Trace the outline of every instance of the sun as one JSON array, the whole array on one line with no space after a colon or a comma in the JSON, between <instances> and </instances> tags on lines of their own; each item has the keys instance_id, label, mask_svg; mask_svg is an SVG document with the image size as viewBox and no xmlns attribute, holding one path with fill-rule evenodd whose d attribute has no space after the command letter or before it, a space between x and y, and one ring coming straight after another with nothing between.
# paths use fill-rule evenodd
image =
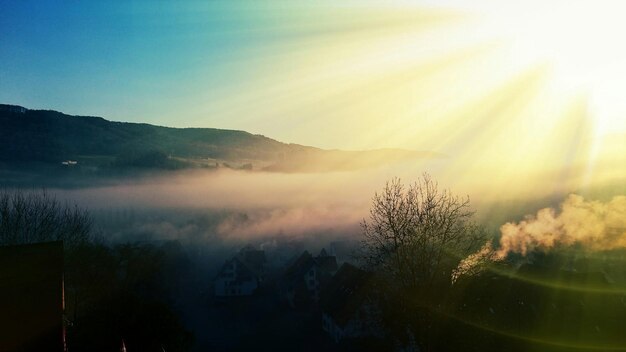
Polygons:
<instances>
[{"instance_id":1,"label":"sun","mask_svg":"<svg viewBox=\"0 0 626 352\"><path fill-rule=\"evenodd\" d=\"M626 129L626 43L622 37L626 30L626 24L621 15L626 12L626 2L613 0L537 0L515 1L479 0L470 1L455 0L425 1L429 6L443 6L468 15L466 20L459 24L455 34L450 33L447 37L457 36L466 45L483 42L497 42L500 49L499 63L493 66L493 71L502 70L509 81L536 67L545 67L541 92L523 106L536 105L536 110L498 112L516 121L517 126L532 126L517 142L520 147L510 146L502 159L488 155L496 164L495 169L502 170L507 167L511 170L533 170L562 169L558 180L567 175L577 180L565 188L582 189L613 180L623 169L624 153ZM506 145L512 130L506 130L504 141L490 145ZM553 157L544 157L550 151ZM507 181L512 176L505 173Z\"/></svg>"},{"instance_id":2,"label":"sun","mask_svg":"<svg viewBox=\"0 0 626 352\"><path fill-rule=\"evenodd\" d=\"M532 0L517 3L500 1L477 1L468 10L472 11L478 16L474 30L486 36L496 36L509 43L511 60L518 62L521 66L533 64L544 63L551 67L554 88L563 94L586 95L590 114L594 122L597 135L626 132L626 101L622 93L626 91L626 45L622 37L626 30L626 23L621 16L626 10L626 2L611 0L547 0L537 1Z\"/></svg>"}]
</instances>

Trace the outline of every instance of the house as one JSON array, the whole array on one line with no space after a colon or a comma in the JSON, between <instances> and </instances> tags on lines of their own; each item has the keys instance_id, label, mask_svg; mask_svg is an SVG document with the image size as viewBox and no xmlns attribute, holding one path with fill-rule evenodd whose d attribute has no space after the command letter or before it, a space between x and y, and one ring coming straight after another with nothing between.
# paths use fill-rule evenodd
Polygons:
<instances>
[{"instance_id":1,"label":"house","mask_svg":"<svg viewBox=\"0 0 626 352\"><path fill-rule=\"evenodd\" d=\"M362 337L375 335L381 331L376 328L375 307L369 296L371 274L345 262L323 291L320 304L322 311L322 328L337 343L347 337Z\"/></svg>"},{"instance_id":2,"label":"house","mask_svg":"<svg viewBox=\"0 0 626 352\"><path fill-rule=\"evenodd\" d=\"M338 263L342 263L347 261L351 261L354 253L354 249L359 247L361 243L357 240L351 239L344 239L340 240L332 241L329 246L329 254L337 258Z\"/></svg>"},{"instance_id":3,"label":"house","mask_svg":"<svg viewBox=\"0 0 626 352\"><path fill-rule=\"evenodd\" d=\"M64 307L63 280L63 245L61 241L55 242L21 245L5 246L0 247L0 351L65 351L65 334L63 320Z\"/></svg>"},{"instance_id":4,"label":"house","mask_svg":"<svg viewBox=\"0 0 626 352\"><path fill-rule=\"evenodd\" d=\"M311 303L315 303L319 302L321 288L328 283L337 270L337 264L336 257L328 255L324 248L319 255L314 257L306 250L294 261L287 268L283 277L282 284L282 293L291 307L298 307L305 306Z\"/></svg>"},{"instance_id":5,"label":"house","mask_svg":"<svg viewBox=\"0 0 626 352\"><path fill-rule=\"evenodd\" d=\"M214 281L214 294L218 297L226 297L249 296L253 294L260 286L264 279L264 274L266 259L264 250L255 250L252 246L246 246L236 255L225 263Z\"/></svg>"}]
</instances>

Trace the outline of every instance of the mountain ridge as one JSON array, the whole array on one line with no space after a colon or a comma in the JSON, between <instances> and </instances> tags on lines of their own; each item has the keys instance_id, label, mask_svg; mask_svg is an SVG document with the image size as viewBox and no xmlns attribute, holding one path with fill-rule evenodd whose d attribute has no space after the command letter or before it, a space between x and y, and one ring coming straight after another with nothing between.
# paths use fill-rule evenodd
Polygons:
<instances>
[{"instance_id":1,"label":"mountain ridge","mask_svg":"<svg viewBox=\"0 0 626 352\"><path fill-rule=\"evenodd\" d=\"M374 164L442 157L439 153L388 148L359 151L330 150L292 143L284 143L263 135L237 130L193 127L177 128L141 123L109 121L102 117L69 115L53 110L36 110L17 105L0 104L0 162L7 166L33 162L58 165L67 160L77 160L76 164L99 168L145 168L160 169L215 168L223 167L282 172L320 172L350 170L377 166Z\"/></svg>"}]
</instances>

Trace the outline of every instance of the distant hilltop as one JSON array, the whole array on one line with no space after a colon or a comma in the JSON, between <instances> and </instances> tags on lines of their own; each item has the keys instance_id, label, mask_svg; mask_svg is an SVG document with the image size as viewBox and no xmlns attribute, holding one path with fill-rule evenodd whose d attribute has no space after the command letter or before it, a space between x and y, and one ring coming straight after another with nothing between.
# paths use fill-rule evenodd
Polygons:
<instances>
[{"instance_id":1,"label":"distant hilltop","mask_svg":"<svg viewBox=\"0 0 626 352\"><path fill-rule=\"evenodd\" d=\"M224 168L281 172L317 172L340 171L377 167L389 163L441 157L438 153L427 151L415 151L396 149L382 149L363 151L328 150L295 144L286 144L264 136L241 131L210 128L173 128L137 123L113 122L100 117L67 115L57 111L28 109L21 106L0 104L0 170L30 163L41 165L65 165L68 160L80 170L92 170L149 169Z\"/></svg>"},{"instance_id":2,"label":"distant hilltop","mask_svg":"<svg viewBox=\"0 0 626 352\"><path fill-rule=\"evenodd\" d=\"M21 106L4 104L0 104L0 111L6 112L19 113L24 113L29 110L27 109L26 108Z\"/></svg>"}]
</instances>

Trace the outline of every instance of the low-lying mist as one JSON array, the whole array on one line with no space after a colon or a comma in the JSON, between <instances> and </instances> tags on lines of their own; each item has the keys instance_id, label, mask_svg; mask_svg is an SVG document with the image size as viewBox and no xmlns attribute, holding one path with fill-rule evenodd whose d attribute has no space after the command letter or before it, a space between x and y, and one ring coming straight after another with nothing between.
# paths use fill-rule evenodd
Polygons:
<instances>
[{"instance_id":1,"label":"low-lying mist","mask_svg":"<svg viewBox=\"0 0 626 352\"><path fill-rule=\"evenodd\" d=\"M112 241L141 241L172 239L198 241L218 238L239 242L252 241L259 242L274 238L305 238L313 236L353 237L360 233L360 221L367 216L373 195L394 177L400 177L405 184L413 182L424 172L429 172L440 188L450 189L454 194L470 197L472 207L476 212L476 219L496 230L505 222L519 220L534 209L547 206L554 206L568 194L580 190L574 179L549 177L549 173L536 174L526 173L528 182L513 182L501 174L490 177L479 177L451 171L451 165L458 165L454 161L439 159L413 163L400 163L356 171L344 171L320 173L280 173L231 170L225 169L216 171L198 170L157 173L151 176L121 179L103 185L95 182L93 186L77 188L54 188L48 190L61 199L85 208L95 215L97 225L101 228L103 237ZM128 218L121 222L115 217L125 213ZM514 180L518 180L525 174L519 174Z\"/></svg>"},{"instance_id":2,"label":"low-lying mist","mask_svg":"<svg viewBox=\"0 0 626 352\"><path fill-rule=\"evenodd\" d=\"M315 234L338 234L353 235L358 228L359 222L366 214L372 192L364 180L354 179L352 173L312 174L284 174L221 171L217 172L189 172L157 177L110 186L75 189L55 189L54 193L63 199L89 209L95 214L99 223L107 229L107 237L116 240L133 240L131 236L136 236L143 240L150 234L156 239L207 239L216 237L233 240L259 240L275 237L305 237ZM115 216L125 219L121 223Z\"/></svg>"}]
</instances>

